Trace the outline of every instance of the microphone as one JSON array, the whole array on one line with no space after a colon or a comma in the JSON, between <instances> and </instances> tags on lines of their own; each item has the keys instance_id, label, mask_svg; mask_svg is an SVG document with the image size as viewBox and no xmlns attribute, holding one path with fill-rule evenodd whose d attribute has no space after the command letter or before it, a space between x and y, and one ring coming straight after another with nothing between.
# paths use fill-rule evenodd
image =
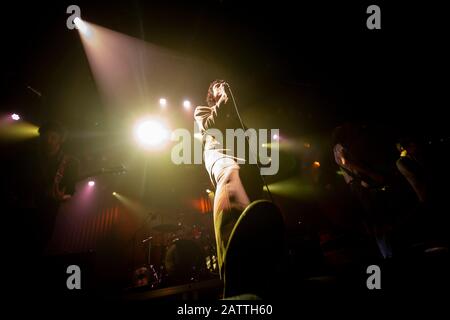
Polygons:
<instances>
[{"instance_id":1,"label":"microphone","mask_svg":"<svg viewBox=\"0 0 450 320\"><path fill-rule=\"evenodd\" d=\"M142 243L144 243L148 241L152 240L153 237L151 236L147 238L143 240L142 239Z\"/></svg>"}]
</instances>

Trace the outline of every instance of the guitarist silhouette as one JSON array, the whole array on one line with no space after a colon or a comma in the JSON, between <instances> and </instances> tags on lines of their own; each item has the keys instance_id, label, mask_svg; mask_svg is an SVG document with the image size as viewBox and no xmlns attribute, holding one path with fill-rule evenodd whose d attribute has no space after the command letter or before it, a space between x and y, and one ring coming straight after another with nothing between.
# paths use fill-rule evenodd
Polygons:
<instances>
[{"instance_id":1,"label":"guitarist silhouette","mask_svg":"<svg viewBox=\"0 0 450 320\"><path fill-rule=\"evenodd\" d=\"M62 202L69 201L76 190L77 182L93 176L114 173L121 173L126 171L124 167L120 166L109 168L103 168L88 174L80 175L79 164L78 160L64 152L63 145L66 135L64 128L59 123L51 122L40 127L39 131L40 137L40 147L39 170L33 179L32 194L32 208L37 210L32 210L34 217L30 220L32 232L35 239L36 248L41 256L45 249L52 235L59 208Z\"/></svg>"},{"instance_id":2,"label":"guitarist silhouette","mask_svg":"<svg viewBox=\"0 0 450 320\"><path fill-rule=\"evenodd\" d=\"M40 127L39 132L40 137L39 164L39 169L33 183L32 190L34 190L32 199L33 205L37 210L34 211L35 215L31 222L35 224L34 235L36 242L36 248L41 255L51 237L59 207L62 202L69 200L75 191L75 186L78 179L79 171L79 161L73 157L65 153L63 149L63 144L66 137L66 131L59 123L53 122L49 122Z\"/></svg>"}]
</instances>

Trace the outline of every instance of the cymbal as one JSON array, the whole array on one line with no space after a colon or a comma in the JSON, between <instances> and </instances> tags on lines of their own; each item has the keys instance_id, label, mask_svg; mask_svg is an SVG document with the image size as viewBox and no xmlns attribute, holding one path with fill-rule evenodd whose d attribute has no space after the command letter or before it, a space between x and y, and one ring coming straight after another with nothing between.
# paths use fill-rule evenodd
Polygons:
<instances>
[{"instance_id":1,"label":"cymbal","mask_svg":"<svg viewBox=\"0 0 450 320\"><path fill-rule=\"evenodd\" d=\"M161 232L166 233L174 232L180 230L180 226L173 224L161 224L152 228L153 230Z\"/></svg>"}]
</instances>

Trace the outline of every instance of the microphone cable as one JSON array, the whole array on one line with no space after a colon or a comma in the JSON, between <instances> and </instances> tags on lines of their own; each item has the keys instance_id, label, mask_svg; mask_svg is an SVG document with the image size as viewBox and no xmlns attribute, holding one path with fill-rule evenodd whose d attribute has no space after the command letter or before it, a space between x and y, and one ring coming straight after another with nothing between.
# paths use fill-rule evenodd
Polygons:
<instances>
[{"instance_id":1,"label":"microphone cable","mask_svg":"<svg viewBox=\"0 0 450 320\"><path fill-rule=\"evenodd\" d=\"M255 155L256 159L256 164L258 168L259 172L259 175L264 185L265 186L270 199L273 203L275 203L271 192L265 179L261 173L261 167L260 167L257 155L252 148L252 144L251 146L249 139L248 141L248 136L244 135L248 143L250 151L250 153ZM237 115L241 125L242 129L245 133L246 130L237 106L233 93L229 84L225 82L223 83L227 86L231 96L234 106Z\"/></svg>"}]
</instances>

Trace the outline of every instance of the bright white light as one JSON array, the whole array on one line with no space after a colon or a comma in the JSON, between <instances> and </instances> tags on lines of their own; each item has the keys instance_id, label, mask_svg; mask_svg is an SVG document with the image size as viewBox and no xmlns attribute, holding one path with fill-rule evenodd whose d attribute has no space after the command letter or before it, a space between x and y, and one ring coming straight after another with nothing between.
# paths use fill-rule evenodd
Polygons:
<instances>
[{"instance_id":1,"label":"bright white light","mask_svg":"<svg viewBox=\"0 0 450 320\"><path fill-rule=\"evenodd\" d=\"M91 188L92 187L95 185L95 182L91 180L91 181L88 182L88 184Z\"/></svg>"},{"instance_id":2,"label":"bright white light","mask_svg":"<svg viewBox=\"0 0 450 320\"><path fill-rule=\"evenodd\" d=\"M161 145L168 140L170 136L169 132L165 126L159 122L152 120L146 120L139 123L136 127L135 131L135 135L139 143L146 147L157 146Z\"/></svg>"},{"instance_id":3,"label":"bright white light","mask_svg":"<svg viewBox=\"0 0 450 320\"><path fill-rule=\"evenodd\" d=\"M90 37L92 33L91 29L88 25L88 24L78 17L77 16L74 20L74 23L76 27L80 32L82 34L85 36Z\"/></svg>"},{"instance_id":4,"label":"bright white light","mask_svg":"<svg viewBox=\"0 0 450 320\"><path fill-rule=\"evenodd\" d=\"M17 114L15 113L11 115L11 118L16 121L20 120L20 116Z\"/></svg>"},{"instance_id":5,"label":"bright white light","mask_svg":"<svg viewBox=\"0 0 450 320\"><path fill-rule=\"evenodd\" d=\"M191 102L189 100L185 100L183 103L183 107L187 110L189 110L191 107Z\"/></svg>"},{"instance_id":6,"label":"bright white light","mask_svg":"<svg viewBox=\"0 0 450 320\"><path fill-rule=\"evenodd\" d=\"M279 136L276 134L273 135L273 140L279 140Z\"/></svg>"},{"instance_id":7,"label":"bright white light","mask_svg":"<svg viewBox=\"0 0 450 320\"><path fill-rule=\"evenodd\" d=\"M164 98L160 98L159 102L161 107L166 107L167 104L167 100Z\"/></svg>"}]
</instances>

